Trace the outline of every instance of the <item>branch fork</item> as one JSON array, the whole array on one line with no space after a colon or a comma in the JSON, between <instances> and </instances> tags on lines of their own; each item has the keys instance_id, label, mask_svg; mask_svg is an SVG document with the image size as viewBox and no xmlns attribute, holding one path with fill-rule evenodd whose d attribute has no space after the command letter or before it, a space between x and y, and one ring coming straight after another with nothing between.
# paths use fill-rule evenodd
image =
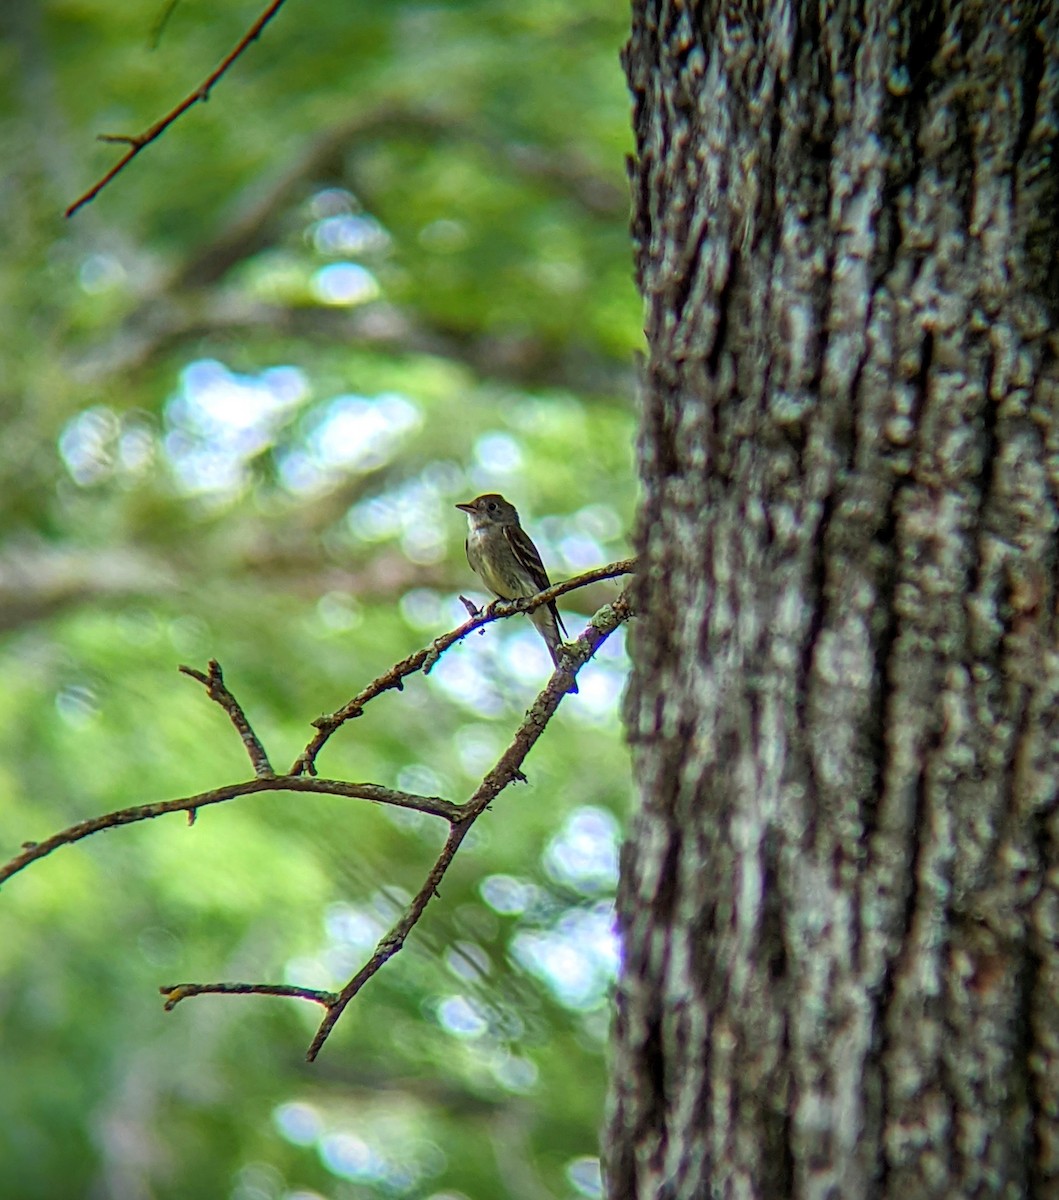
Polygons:
<instances>
[{"instance_id":1,"label":"branch fork","mask_svg":"<svg viewBox=\"0 0 1059 1200\"><path fill-rule=\"evenodd\" d=\"M403 688L403 678L420 670L426 673L444 651L485 624L536 608L577 587L632 572L636 563L630 559L600 568L554 586L529 599L491 604L445 635L391 667L334 714L313 721L316 732L286 775L275 775L263 745L249 723L244 710L225 683L219 662L210 659L205 672L184 665L178 669L204 686L208 696L225 711L240 736L254 772L254 778L187 797L135 806L83 821L39 842L25 841L19 854L0 867L0 884L63 845L71 844L102 830L185 810L191 820L200 808L260 792L279 791L320 793L413 809L447 821L449 828L445 843L420 888L362 966L337 993L295 985L230 982L179 982L160 987L166 1012L188 997L208 994L257 995L303 999L319 1005L326 1011L306 1054L313 1062L345 1008L386 962L399 952L439 887L470 827L511 782L525 782L522 764L563 700L571 680L605 640L635 613L629 587L595 614L579 637L567 646L567 662L557 667L516 730L512 741L466 802L458 804L441 797L418 795L373 784L318 778L314 764L322 746L341 725L361 715L367 702L386 690Z\"/></svg>"}]
</instances>

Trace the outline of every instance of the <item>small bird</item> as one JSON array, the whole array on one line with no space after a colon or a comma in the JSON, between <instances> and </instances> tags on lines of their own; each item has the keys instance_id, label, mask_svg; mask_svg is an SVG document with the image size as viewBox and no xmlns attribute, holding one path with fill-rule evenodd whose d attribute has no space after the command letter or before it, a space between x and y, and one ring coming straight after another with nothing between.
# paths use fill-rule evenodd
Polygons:
<instances>
[{"instance_id":1,"label":"small bird","mask_svg":"<svg viewBox=\"0 0 1059 1200\"><path fill-rule=\"evenodd\" d=\"M500 494L490 493L454 506L467 514L469 523L466 552L470 566L492 593L500 599L509 600L532 597L551 585L537 548L522 528L515 507ZM554 602L541 606L527 614L545 641L556 666L561 666L562 635L566 632ZM569 691L577 693L576 684L572 684Z\"/></svg>"}]
</instances>

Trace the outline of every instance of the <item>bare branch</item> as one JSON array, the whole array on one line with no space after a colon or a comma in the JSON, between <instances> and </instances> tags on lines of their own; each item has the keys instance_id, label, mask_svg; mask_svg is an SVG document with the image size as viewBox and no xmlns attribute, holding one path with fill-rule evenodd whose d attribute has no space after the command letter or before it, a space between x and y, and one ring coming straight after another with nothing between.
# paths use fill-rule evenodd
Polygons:
<instances>
[{"instance_id":1,"label":"bare branch","mask_svg":"<svg viewBox=\"0 0 1059 1200\"><path fill-rule=\"evenodd\" d=\"M375 679L340 709L313 722L318 730L293 765L290 772L292 776L314 773L316 756L335 731L346 722L361 716L367 703L387 690L403 688L403 679L421 670L428 674L443 652L475 630L493 621L507 618L518 613L528 613L566 593L599 581L631 573L635 570L636 560L631 558L597 568L555 585L531 598L489 604L455 629L439 637L428 647L418 650ZM461 597L469 612L474 607L467 600Z\"/></svg>"},{"instance_id":2,"label":"bare branch","mask_svg":"<svg viewBox=\"0 0 1059 1200\"><path fill-rule=\"evenodd\" d=\"M314 1061L335 1024L348 1004L379 969L402 948L408 935L418 922L431 898L438 894L438 887L470 827L501 791L516 779L522 779L521 765L567 693L571 671L557 667L546 687L529 710L509 746L460 811L460 819L454 823L444 846L421 888L395 924L380 941L372 955L348 982L328 1009L307 1052L307 1061ZM572 646L570 658L579 666L589 659L610 634L633 615L632 602L627 588L616 601L600 610Z\"/></svg>"},{"instance_id":3,"label":"bare branch","mask_svg":"<svg viewBox=\"0 0 1059 1200\"><path fill-rule=\"evenodd\" d=\"M180 670L207 686L212 698L228 711L248 750L256 772L263 765L271 773L187 797L135 806L78 822L40 842L25 842L22 852L0 867L0 884L31 864L64 845L69 845L102 830L182 811L193 815L198 809L246 795L269 791L313 792L361 799L421 811L456 824L466 819L464 808L439 797L424 797L372 784L320 779L314 775L316 754L337 727L360 714L365 704L383 691L402 687L403 677L422 669L428 670L442 652L474 630L490 622L533 609L565 593L600 580L631 572L635 566L634 558L596 569L558 584L529 599L491 605L470 620L399 663L371 683L339 711L316 722L318 731L287 776L272 775L270 765L239 704L224 685L220 665L211 659L208 674L184 666ZM568 680L584 660L578 648L592 629L592 624L570 649L570 671L560 667L553 677Z\"/></svg>"},{"instance_id":4,"label":"bare branch","mask_svg":"<svg viewBox=\"0 0 1059 1200\"><path fill-rule=\"evenodd\" d=\"M222 670L217 660L211 659L208 664L208 674L181 664L179 671L197 680L206 687L208 696L226 711L244 743L257 778L273 778L275 775L263 746L250 725L241 706L224 683Z\"/></svg>"},{"instance_id":5,"label":"bare branch","mask_svg":"<svg viewBox=\"0 0 1059 1200\"><path fill-rule=\"evenodd\" d=\"M438 887L465 836L478 813L469 813L466 820L452 826L443 848L419 891L396 923L380 941L371 956L343 988L335 1000L330 1004L306 1054L307 1061L314 1061L335 1024L348 1004L385 963L402 948L407 937L422 915L430 899L438 895Z\"/></svg>"},{"instance_id":6,"label":"bare branch","mask_svg":"<svg viewBox=\"0 0 1059 1200\"><path fill-rule=\"evenodd\" d=\"M562 661L520 725L510 745L465 804L392 790L378 785L319 779L298 772L312 747L318 748L340 723L360 714L367 701L388 688L401 688L403 676L419 669L428 670L443 650L489 622L534 609L586 584L634 571L636 560L629 559L587 572L525 600L493 604L378 678L322 727L289 776L273 776L264 751L245 718L242 708L224 685L220 664L211 659L207 674L185 666L180 669L206 686L211 698L225 708L244 741L258 777L188 797L127 808L75 824L40 843L26 842L21 853L0 867L0 883L61 846L71 844L102 830L181 811L194 815L198 809L245 795L269 791L314 792L369 800L422 811L450 822L449 835L422 886L370 957L339 993L292 985L225 982L172 984L160 988L167 1011L189 996L208 994L270 995L307 999L327 1010L306 1055L313 1061L345 1008L367 982L402 947L437 890L472 824L511 782L524 779L521 765L553 716L576 675L611 633L634 614L628 586L614 603L601 607L575 642L568 644ZM315 751L304 766L311 772Z\"/></svg>"},{"instance_id":7,"label":"bare branch","mask_svg":"<svg viewBox=\"0 0 1059 1200\"><path fill-rule=\"evenodd\" d=\"M196 103L208 100L212 88L242 54L261 34L264 28L284 4L286 0L272 0L235 47L200 85L165 116L138 135L99 135L102 141L127 144L130 148L105 175L66 210L65 215L68 219L98 195L138 154L157 138L186 111Z\"/></svg>"},{"instance_id":8,"label":"bare branch","mask_svg":"<svg viewBox=\"0 0 1059 1200\"><path fill-rule=\"evenodd\" d=\"M273 984L256 984L233 982L185 983L161 986L158 991L166 997L164 1009L169 1012L182 1000L191 996L207 994L262 995L305 999L329 1008L337 1001L337 995L332 992L293 985Z\"/></svg>"},{"instance_id":9,"label":"bare branch","mask_svg":"<svg viewBox=\"0 0 1059 1200\"><path fill-rule=\"evenodd\" d=\"M24 842L22 852L0 867L0 885L32 863L50 854L61 846L72 844L102 830L150 819L180 811L193 813L201 808L243 796L264 792L283 791L325 794L365 800L420 811L451 822L461 819L462 808L439 797L426 797L394 790L374 784L305 777L276 776L239 782L187 797L135 806L88 819L71 826L40 842Z\"/></svg>"}]
</instances>

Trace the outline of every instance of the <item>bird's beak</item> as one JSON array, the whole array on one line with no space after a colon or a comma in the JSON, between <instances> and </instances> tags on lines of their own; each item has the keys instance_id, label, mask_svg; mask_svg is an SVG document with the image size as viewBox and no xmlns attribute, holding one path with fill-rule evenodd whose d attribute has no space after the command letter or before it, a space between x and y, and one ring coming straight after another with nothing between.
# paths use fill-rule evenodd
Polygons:
<instances>
[{"instance_id":1,"label":"bird's beak","mask_svg":"<svg viewBox=\"0 0 1059 1200\"><path fill-rule=\"evenodd\" d=\"M458 509L468 514L476 512L476 506L472 503L458 503L454 506Z\"/></svg>"}]
</instances>

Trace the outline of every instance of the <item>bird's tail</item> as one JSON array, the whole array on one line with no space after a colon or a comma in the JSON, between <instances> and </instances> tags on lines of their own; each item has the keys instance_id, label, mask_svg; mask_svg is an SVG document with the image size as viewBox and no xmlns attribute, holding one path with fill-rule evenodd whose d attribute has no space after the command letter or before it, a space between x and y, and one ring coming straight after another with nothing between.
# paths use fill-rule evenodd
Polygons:
<instances>
[{"instance_id":1,"label":"bird's tail","mask_svg":"<svg viewBox=\"0 0 1059 1200\"><path fill-rule=\"evenodd\" d=\"M530 614L531 618L547 645L554 664L558 668L566 666L563 653L564 649L564 643L559 632L559 622L558 615L553 606L547 606ZM578 691L576 681L572 679L567 691L575 695Z\"/></svg>"}]
</instances>

